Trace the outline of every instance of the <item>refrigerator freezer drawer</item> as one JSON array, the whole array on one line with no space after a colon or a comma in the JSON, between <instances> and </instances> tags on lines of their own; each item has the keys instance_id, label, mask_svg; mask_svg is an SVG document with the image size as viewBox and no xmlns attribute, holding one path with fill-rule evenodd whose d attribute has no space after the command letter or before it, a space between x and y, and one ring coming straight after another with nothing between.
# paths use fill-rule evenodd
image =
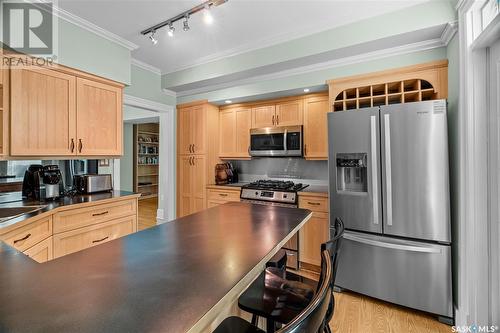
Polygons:
<instances>
[{"instance_id":1,"label":"refrigerator freezer drawer","mask_svg":"<svg viewBox=\"0 0 500 333\"><path fill-rule=\"evenodd\" d=\"M346 231L342 244L336 281L337 286L386 301L416 309L452 318L451 246L447 245L430 244L387 237Z\"/></svg>"}]
</instances>

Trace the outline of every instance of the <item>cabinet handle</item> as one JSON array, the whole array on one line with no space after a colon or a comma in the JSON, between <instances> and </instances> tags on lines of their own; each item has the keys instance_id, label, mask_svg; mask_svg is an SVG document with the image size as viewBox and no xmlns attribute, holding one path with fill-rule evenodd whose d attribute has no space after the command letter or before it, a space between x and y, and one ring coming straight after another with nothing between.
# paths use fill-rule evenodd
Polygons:
<instances>
[{"instance_id":1,"label":"cabinet handle","mask_svg":"<svg viewBox=\"0 0 500 333\"><path fill-rule=\"evenodd\" d=\"M274 126L275 122L275 117L273 114L272 119L272 123Z\"/></svg>"},{"instance_id":2,"label":"cabinet handle","mask_svg":"<svg viewBox=\"0 0 500 333\"><path fill-rule=\"evenodd\" d=\"M103 241L109 238L109 236L107 236L101 239L92 241L92 243L98 243Z\"/></svg>"},{"instance_id":3,"label":"cabinet handle","mask_svg":"<svg viewBox=\"0 0 500 333\"><path fill-rule=\"evenodd\" d=\"M191 152L195 153L195 144L192 144L192 147L193 151Z\"/></svg>"},{"instance_id":4,"label":"cabinet handle","mask_svg":"<svg viewBox=\"0 0 500 333\"><path fill-rule=\"evenodd\" d=\"M75 146L74 138L71 138L70 149L72 154L74 152Z\"/></svg>"},{"instance_id":5,"label":"cabinet handle","mask_svg":"<svg viewBox=\"0 0 500 333\"><path fill-rule=\"evenodd\" d=\"M13 244L15 244L19 242L27 240L30 236L31 238L31 233L29 233L24 237L13 241Z\"/></svg>"},{"instance_id":6,"label":"cabinet handle","mask_svg":"<svg viewBox=\"0 0 500 333\"><path fill-rule=\"evenodd\" d=\"M226 197L229 195L224 193L219 193L219 196Z\"/></svg>"},{"instance_id":7,"label":"cabinet handle","mask_svg":"<svg viewBox=\"0 0 500 333\"><path fill-rule=\"evenodd\" d=\"M92 216L100 216L105 215L109 213L109 211L103 211L105 212L97 213L92 214Z\"/></svg>"},{"instance_id":8,"label":"cabinet handle","mask_svg":"<svg viewBox=\"0 0 500 333\"><path fill-rule=\"evenodd\" d=\"M307 203L311 205L316 205L316 206L321 204L317 202L312 202L308 201Z\"/></svg>"},{"instance_id":9,"label":"cabinet handle","mask_svg":"<svg viewBox=\"0 0 500 333\"><path fill-rule=\"evenodd\" d=\"M194 146L195 145L191 144L189 146L189 151L192 153L194 153Z\"/></svg>"},{"instance_id":10,"label":"cabinet handle","mask_svg":"<svg viewBox=\"0 0 500 333\"><path fill-rule=\"evenodd\" d=\"M307 145L304 145L304 155L307 155Z\"/></svg>"},{"instance_id":11,"label":"cabinet handle","mask_svg":"<svg viewBox=\"0 0 500 333\"><path fill-rule=\"evenodd\" d=\"M195 158L193 155L192 160L192 165L195 165Z\"/></svg>"},{"instance_id":12,"label":"cabinet handle","mask_svg":"<svg viewBox=\"0 0 500 333\"><path fill-rule=\"evenodd\" d=\"M279 125L279 115L276 115L276 125Z\"/></svg>"},{"instance_id":13,"label":"cabinet handle","mask_svg":"<svg viewBox=\"0 0 500 333\"><path fill-rule=\"evenodd\" d=\"M79 148L78 146L79 153L81 153L83 148L83 146L82 139L79 139Z\"/></svg>"}]
</instances>

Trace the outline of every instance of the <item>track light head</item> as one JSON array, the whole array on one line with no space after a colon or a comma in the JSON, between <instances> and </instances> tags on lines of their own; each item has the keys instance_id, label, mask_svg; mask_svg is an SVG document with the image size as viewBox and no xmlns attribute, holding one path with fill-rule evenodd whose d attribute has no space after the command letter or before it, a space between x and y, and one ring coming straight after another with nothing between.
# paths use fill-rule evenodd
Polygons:
<instances>
[{"instance_id":1,"label":"track light head","mask_svg":"<svg viewBox=\"0 0 500 333\"><path fill-rule=\"evenodd\" d=\"M174 36L175 28L174 28L172 23L170 23L169 26L168 32L167 32L169 37L173 37Z\"/></svg>"},{"instance_id":2,"label":"track light head","mask_svg":"<svg viewBox=\"0 0 500 333\"><path fill-rule=\"evenodd\" d=\"M186 15L184 19L183 25L183 29L184 31L188 31L190 29L188 21L189 19L189 15Z\"/></svg>"},{"instance_id":3,"label":"track light head","mask_svg":"<svg viewBox=\"0 0 500 333\"><path fill-rule=\"evenodd\" d=\"M207 25L211 25L212 24L214 20L210 9L211 6L208 3L206 6L205 4L204 15L204 21Z\"/></svg>"},{"instance_id":4,"label":"track light head","mask_svg":"<svg viewBox=\"0 0 500 333\"><path fill-rule=\"evenodd\" d=\"M154 29L151 33L151 36L150 34L149 38L151 41L153 45L157 45L158 41L155 37L155 35L156 31Z\"/></svg>"}]
</instances>

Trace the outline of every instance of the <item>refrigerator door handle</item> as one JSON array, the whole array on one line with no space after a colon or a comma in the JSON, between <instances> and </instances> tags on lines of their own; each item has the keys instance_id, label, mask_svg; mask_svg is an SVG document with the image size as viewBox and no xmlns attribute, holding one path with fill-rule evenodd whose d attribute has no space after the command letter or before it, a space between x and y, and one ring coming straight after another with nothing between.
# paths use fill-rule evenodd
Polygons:
<instances>
[{"instance_id":1,"label":"refrigerator door handle","mask_svg":"<svg viewBox=\"0 0 500 333\"><path fill-rule=\"evenodd\" d=\"M371 142L371 157L372 183L373 201L372 199L373 207L373 223L377 225L378 223L379 212L378 179L378 175L377 160L378 162L377 153L377 146L376 137L377 133L376 126L376 116L370 116Z\"/></svg>"},{"instance_id":2,"label":"refrigerator door handle","mask_svg":"<svg viewBox=\"0 0 500 333\"><path fill-rule=\"evenodd\" d=\"M436 247L413 245L406 245L384 241L379 241L348 233L344 233L343 238L345 239L364 244L380 247L398 250L414 252L427 253L437 253L435 254L441 253L441 249Z\"/></svg>"},{"instance_id":3,"label":"refrigerator door handle","mask_svg":"<svg viewBox=\"0 0 500 333\"><path fill-rule=\"evenodd\" d=\"M386 195L387 221L387 225L392 226L393 223L392 218L392 181L391 174L392 176L391 163L391 148L390 125L390 114L384 114L384 128L385 150L385 164L386 172L385 176L386 182Z\"/></svg>"}]
</instances>

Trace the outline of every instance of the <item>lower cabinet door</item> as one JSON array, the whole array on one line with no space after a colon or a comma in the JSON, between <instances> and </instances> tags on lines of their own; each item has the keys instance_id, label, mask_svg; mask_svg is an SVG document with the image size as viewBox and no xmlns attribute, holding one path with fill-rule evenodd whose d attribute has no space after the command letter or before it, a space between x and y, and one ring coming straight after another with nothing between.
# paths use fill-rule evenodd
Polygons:
<instances>
[{"instance_id":1,"label":"lower cabinet door","mask_svg":"<svg viewBox=\"0 0 500 333\"><path fill-rule=\"evenodd\" d=\"M309 264L317 266L321 266L321 257L320 253L321 244L329 240L329 228L328 215L327 213L313 212L313 216L305 224L299 232L300 261Z\"/></svg>"},{"instance_id":2,"label":"lower cabinet door","mask_svg":"<svg viewBox=\"0 0 500 333\"><path fill-rule=\"evenodd\" d=\"M50 237L46 239L28 249L24 251L24 254L36 261L42 263L49 261L53 258L53 239L54 238Z\"/></svg>"},{"instance_id":3,"label":"lower cabinet door","mask_svg":"<svg viewBox=\"0 0 500 333\"><path fill-rule=\"evenodd\" d=\"M107 242L132 233L134 232L134 228L137 223L137 217L133 215L94 225L54 235L54 258L56 258L94 246Z\"/></svg>"}]
</instances>

